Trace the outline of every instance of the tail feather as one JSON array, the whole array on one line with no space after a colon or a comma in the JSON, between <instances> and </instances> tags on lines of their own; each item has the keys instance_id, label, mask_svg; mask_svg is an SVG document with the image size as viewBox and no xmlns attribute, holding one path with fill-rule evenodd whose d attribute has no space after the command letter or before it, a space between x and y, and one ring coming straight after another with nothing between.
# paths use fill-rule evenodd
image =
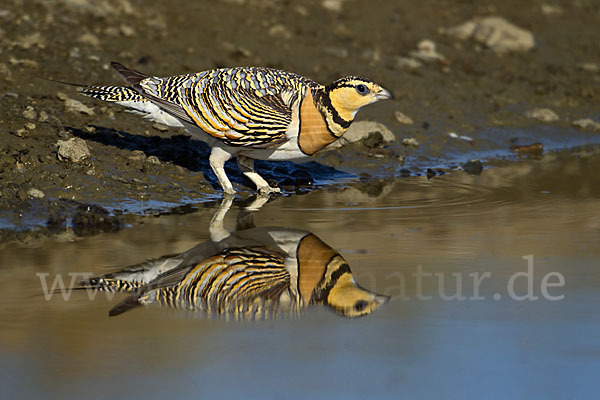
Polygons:
<instances>
[{"instance_id":1,"label":"tail feather","mask_svg":"<svg viewBox=\"0 0 600 400\"><path fill-rule=\"evenodd\" d=\"M141 102L148 101L141 94L131 87L111 86L80 86L79 91L84 95L109 102L121 102L130 101Z\"/></svg>"},{"instance_id":2,"label":"tail feather","mask_svg":"<svg viewBox=\"0 0 600 400\"><path fill-rule=\"evenodd\" d=\"M119 63L114 61L110 64L120 76L128 83L133 86L137 84L141 81L149 77L149 76L140 72L130 69Z\"/></svg>"}]
</instances>

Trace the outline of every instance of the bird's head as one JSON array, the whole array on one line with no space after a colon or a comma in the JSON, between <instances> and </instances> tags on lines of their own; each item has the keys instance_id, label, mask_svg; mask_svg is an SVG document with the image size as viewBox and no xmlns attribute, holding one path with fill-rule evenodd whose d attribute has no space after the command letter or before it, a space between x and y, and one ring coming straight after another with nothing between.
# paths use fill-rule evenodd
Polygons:
<instances>
[{"instance_id":1,"label":"bird's head","mask_svg":"<svg viewBox=\"0 0 600 400\"><path fill-rule=\"evenodd\" d=\"M341 136L350 125L359 109L375 102L392 98L391 92L385 89L378 84L368 79L352 76L339 79L324 87L321 104L331 131L337 136Z\"/></svg>"},{"instance_id":2,"label":"bird's head","mask_svg":"<svg viewBox=\"0 0 600 400\"><path fill-rule=\"evenodd\" d=\"M339 314L349 318L355 318L369 314L376 310L382 305L389 301L389 297L384 295L380 295L366 289L357 284L348 265L342 257L338 255L329 262L328 267L323 280L325 284L320 294L320 301L322 302Z\"/></svg>"}]
</instances>

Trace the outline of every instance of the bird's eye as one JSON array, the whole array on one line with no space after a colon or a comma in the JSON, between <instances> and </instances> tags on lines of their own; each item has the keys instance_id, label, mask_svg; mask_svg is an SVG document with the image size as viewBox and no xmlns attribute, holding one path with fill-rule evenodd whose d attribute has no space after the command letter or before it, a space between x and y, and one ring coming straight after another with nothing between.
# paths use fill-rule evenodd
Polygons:
<instances>
[{"instance_id":1,"label":"bird's eye","mask_svg":"<svg viewBox=\"0 0 600 400\"><path fill-rule=\"evenodd\" d=\"M368 89L366 85L362 84L357 84L355 88L356 88L357 92L362 95L366 95L368 93Z\"/></svg>"},{"instance_id":2,"label":"bird's eye","mask_svg":"<svg viewBox=\"0 0 600 400\"><path fill-rule=\"evenodd\" d=\"M361 300L355 303L354 308L355 311L360 312L364 310L367 306L369 304L365 301Z\"/></svg>"}]
</instances>

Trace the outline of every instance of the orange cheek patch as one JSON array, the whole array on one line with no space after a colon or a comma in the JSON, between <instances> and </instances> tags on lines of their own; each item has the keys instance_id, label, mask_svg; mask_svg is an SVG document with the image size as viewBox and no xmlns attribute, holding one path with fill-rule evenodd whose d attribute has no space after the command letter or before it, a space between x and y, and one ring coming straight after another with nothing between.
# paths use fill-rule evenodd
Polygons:
<instances>
[{"instance_id":1,"label":"orange cheek patch","mask_svg":"<svg viewBox=\"0 0 600 400\"><path fill-rule=\"evenodd\" d=\"M302 102L300 113L300 129L298 137L298 143L302 152L308 155L312 155L324 147L333 142L337 139L329 131L322 115L316 107L315 107L311 91L309 89L306 95Z\"/></svg>"},{"instance_id":2,"label":"orange cheek patch","mask_svg":"<svg viewBox=\"0 0 600 400\"><path fill-rule=\"evenodd\" d=\"M309 302L314 290L324 275L327 264L337 253L315 236L313 234L309 234L302 239L297 250L299 291L306 305Z\"/></svg>"}]
</instances>

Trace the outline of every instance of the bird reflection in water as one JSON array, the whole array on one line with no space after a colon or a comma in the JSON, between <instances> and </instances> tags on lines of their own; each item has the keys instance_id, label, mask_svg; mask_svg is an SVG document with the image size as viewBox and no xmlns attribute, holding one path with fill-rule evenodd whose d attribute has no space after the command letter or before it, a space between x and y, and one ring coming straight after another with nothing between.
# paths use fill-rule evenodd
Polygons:
<instances>
[{"instance_id":1,"label":"bird reflection in water","mask_svg":"<svg viewBox=\"0 0 600 400\"><path fill-rule=\"evenodd\" d=\"M130 293L129 297L111 309L108 315L117 316L137 306L155 304L203 313L207 315L242 320L268 319L278 316L296 316L305 308L318 305L325 305L340 315L351 318L363 316L371 313L390 299L363 288L355 282L349 266L343 257L312 233L304 230L280 227L255 228L252 214L268 200L264 197L259 197L248 207L239 213L236 230L230 233L224 226L224 218L232 203L232 198L224 199L209 225L210 239L180 254L149 260L114 273L99 276L82 282L82 289Z\"/></svg>"}]
</instances>

